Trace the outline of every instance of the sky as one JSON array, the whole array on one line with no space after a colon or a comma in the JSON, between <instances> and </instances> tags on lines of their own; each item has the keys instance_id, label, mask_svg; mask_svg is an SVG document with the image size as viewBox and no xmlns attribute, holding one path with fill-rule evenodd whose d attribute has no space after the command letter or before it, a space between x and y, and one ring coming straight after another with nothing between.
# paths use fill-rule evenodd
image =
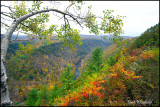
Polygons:
<instances>
[{"instance_id":1,"label":"sky","mask_svg":"<svg viewBox=\"0 0 160 107\"><path fill-rule=\"evenodd\" d=\"M121 35L126 36L131 36L136 37L134 36L139 36L146 30L152 26L153 26L159 22L159 1L85 1L85 5L92 5L92 10L90 10L98 16L103 16L102 11L105 10L109 9L110 10L114 10L113 15L127 16L123 19L123 21L124 25L122 29L124 30L124 34ZM46 24L50 25L51 23L60 24L64 23L64 21L62 20L57 20L60 19L52 15L51 13L50 22ZM73 28L76 28L80 30L81 31L80 34L90 34L86 28L82 29L77 25L73 23L71 23ZM57 8L61 10L64 10L67 5L68 7L69 3L66 1L61 1L61 5L57 5L56 9ZM4 2L5 1L1 2L1 5L5 4L6 5L10 4L10 1ZM43 5L43 6L47 5L51 5L51 3L45 1ZM1 33L5 33L6 31L2 26L1 29ZM2 11L6 8L1 8L1 12ZM9 26L11 24L10 22ZM17 32L13 33L16 34L16 33ZM13 4L12 2L11 4Z\"/></svg>"}]
</instances>

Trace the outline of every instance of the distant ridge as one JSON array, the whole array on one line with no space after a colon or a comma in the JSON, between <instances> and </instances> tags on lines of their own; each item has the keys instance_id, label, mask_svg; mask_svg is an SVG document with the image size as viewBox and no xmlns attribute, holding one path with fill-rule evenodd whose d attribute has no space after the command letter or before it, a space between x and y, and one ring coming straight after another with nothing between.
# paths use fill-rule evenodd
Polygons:
<instances>
[{"instance_id":1,"label":"distant ridge","mask_svg":"<svg viewBox=\"0 0 160 107\"><path fill-rule=\"evenodd\" d=\"M82 38L80 39L103 39L105 36L105 39L108 39L112 36L110 35L88 35L84 34L80 34L78 35ZM17 39L20 40L28 40L30 39L26 36L28 35L18 35L18 37ZM11 40L12 40L16 39L17 34L16 36L16 34L14 34L11 36ZM121 36L125 38L123 39L133 38L135 37L127 36ZM4 36L4 34L1 34L1 41Z\"/></svg>"},{"instance_id":2,"label":"distant ridge","mask_svg":"<svg viewBox=\"0 0 160 107\"><path fill-rule=\"evenodd\" d=\"M96 39L101 39L105 37L107 39L108 39L112 36L110 35L91 35L79 34L82 39L92 38L93 40L93 38ZM121 36L125 38L123 39L133 38L135 37L127 36Z\"/></svg>"},{"instance_id":3,"label":"distant ridge","mask_svg":"<svg viewBox=\"0 0 160 107\"><path fill-rule=\"evenodd\" d=\"M18 35L18 37L17 39L26 40L28 40L28 39L27 35ZM16 34L14 34L11 36L11 40L12 40L16 39L17 34L16 36ZM1 41L4 36L4 34L1 34Z\"/></svg>"}]
</instances>

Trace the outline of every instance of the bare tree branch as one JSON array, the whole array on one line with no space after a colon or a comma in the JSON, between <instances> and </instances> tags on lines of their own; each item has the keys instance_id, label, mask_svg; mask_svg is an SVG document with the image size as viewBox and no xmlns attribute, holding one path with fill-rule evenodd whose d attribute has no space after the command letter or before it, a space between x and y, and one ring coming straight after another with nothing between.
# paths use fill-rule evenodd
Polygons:
<instances>
[{"instance_id":1,"label":"bare tree branch","mask_svg":"<svg viewBox=\"0 0 160 107\"><path fill-rule=\"evenodd\" d=\"M69 26L69 28L71 28L70 25L69 21L66 17L67 22Z\"/></svg>"},{"instance_id":2,"label":"bare tree branch","mask_svg":"<svg viewBox=\"0 0 160 107\"><path fill-rule=\"evenodd\" d=\"M2 12L0 13L11 14L8 12Z\"/></svg>"},{"instance_id":3,"label":"bare tree branch","mask_svg":"<svg viewBox=\"0 0 160 107\"><path fill-rule=\"evenodd\" d=\"M58 17L61 18L61 17L56 14L54 14L55 12L54 13L53 11L53 15ZM62 18L63 18L63 17L62 16Z\"/></svg>"},{"instance_id":4,"label":"bare tree branch","mask_svg":"<svg viewBox=\"0 0 160 107\"><path fill-rule=\"evenodd\" d=\"M73 7L74 12L77 14L78 14L75 9L75 7Z\"/></svg>"},{"instance_id":5,"label":"bare tree branch","mask_svg":"<svg viewBox=\"0 0 160 107\"><path fill-rule=\"evenodd\" d=\"M71 3L66 9L67 14L68 13L71 6L72 6L76 3Z\"/></svg>"},{"instance_id":6,"label":"bare tree branch","mask_svg":"<svg viewBox=\"0 0 160 107\"><path fill-rule=\"evenodd\" d=\"M10 8L9 7L10 11L15 15L13 16L15 20L16 18L16 13Z\"/></svg>"},{"instance_id":7,"label":"bare tree branch","mask_svg":"<svg viewBox=\"0 0 160 107\"><path fill-rule=\"evenodd\" d=\"M16 9L10 6L2 5L1 5L2 8L2 6L5 7L14 9Z\"/></svg>"},{"instance_id":8,"label":"bare tree branch","mask_svg":"<svg viewBox=\"0 0 160 107\"><path fill-rule=\"evenodd\" d=\"M0 17L3 19L8 21L12 21L14 20L10 20L3 17Z\"/></svg>"},{"instance_id":9,"label":"bare tree branch","mask_svg":"<svg viewBox=\"0 0 160 107\"><path fill-rule=\"evenodd\" d=\"M64 18L65 26L65 36L66 34L66 19L64 14Z\"/></svg>"},{"instance_id":10,"label":"bare tree branch","mask_svg":"<svg viewBox=\"0 0 160 107\"><path fill-rule=\"evenodd\" d=\"M60 20L64 17L59 17L58 21L59 20Z\"/></svg>"},{"instance_id":11,"label":"bare tree branch","mask_svg":"<svg viewBox=\"0 0 160 107\"><path fill-rule=\"evenodd\" d=\"M6 14L4 13L6 12L1 12L1 14L10 18L14 19L14 18Z\"/></svg>"}]
</instances>

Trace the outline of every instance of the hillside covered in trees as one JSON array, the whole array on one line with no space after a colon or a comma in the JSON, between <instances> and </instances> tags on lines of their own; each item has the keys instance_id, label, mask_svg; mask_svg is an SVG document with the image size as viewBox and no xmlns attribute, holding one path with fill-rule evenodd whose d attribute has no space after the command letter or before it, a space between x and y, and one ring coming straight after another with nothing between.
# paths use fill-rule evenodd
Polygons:
<instances>
[{"instance_id":1,"label":"hillside covered in trees","mask_svg":"<svg viewBox=\"0 0 160 107\"><path fill-rule=\"evenodd\" d=\"M107 106L150 105L159 105L159 22L158 24L148 29L140 36L136 38L130 38L123 41L122 42L121 46L100 40L92 39L84 39L81 46L76 45L77 49L73 53L69 52L69 48L62 46L60 41L53 41L56 43L47 44L42 42L42 41L31 44L27 44L24 46L21 42L18 47L19 51L15 51L15 53L8 53L12 56L7 60L7 72L10 77L8 82L9 86L9 90L11 95L12 100L14 101L14 105L18 105L25 101L22 105L35 106L99 106ZM81 59L80 76L75 80L74 80L76 69L76 65ZM91 55L89 53L92 51ZM139 101L138 103L135 101Z\"/></svg>"},{"instance_id":2,"label":"hillside covered in trees","mask_svg":"<svg viewBox=\"0 0 160 107\"><path fill-rule=\"evenodd\" d=\"M18 42L14 42L10 44L9 43L9 48L7 56L8 60L7 61L7 70L10 71L6 73L12 78L9 79L9 83L11 87L9 87L10 94L13 99L13 101L18 102L22 101L27 98L28 94L28 91L35 85L35 87L40 88L44 84L52 85L59 81L59 77L64 70L67 66L69 63L72 67L72 73L75 73L76 69L76 66L81 66L76 64L87 56L86 55L90 53L95 47L101 47L102 49L106 49L106 48L113 43L108 40L106 41L102 40L92 39L85 39L81 41L83 42L81 46L77 45L76 48L78 49L73 52L69 52L70 49L64 46L63 46L62 42L57 40L57 41L53 40L54 42L55 43L48 44L44 41L40 41L36 42L32 41ZM36 86L37 82L42 84L37 85ZM12 96L16 97L18 99L14 99ZM17 87L12 87L15 86Z\"/></svg>"}]
</instances>

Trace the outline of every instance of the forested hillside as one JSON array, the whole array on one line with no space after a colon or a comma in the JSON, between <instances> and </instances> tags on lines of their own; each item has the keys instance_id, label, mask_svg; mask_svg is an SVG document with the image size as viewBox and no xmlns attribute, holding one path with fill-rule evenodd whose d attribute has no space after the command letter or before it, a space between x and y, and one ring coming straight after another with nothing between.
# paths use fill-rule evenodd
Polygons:
<instances>
[{"instance_id":1,"label":"forested hillside","mask_svg":"<svg viewBox=\"0 0 160 107\"><path fill-rule=\"evenodd\" d=\"M11 87L9 87L10 94L13 101L18 102L25 100L27 98L29 90L34 87L35 87L39 89L45 84L49 84L47 85L51 86L57 82L58 82L60 76L67 66L69 63L72 67L72 73L74 74L76 70L77 63L93 50L96 47L100 47L103 49L107 48L107 47L113 43L108 40L107 42L101 40L93 39L86 39L82 40L83 44L81 46L77 45L76 48L78 49L73 52L69 52L69 48L66 47L62 45L62 42L58 41L54 41L55 43L48 44L44 41L34 42L30 41L20 42L16 41L11 44L9 44L9 48L7 56L8 60L7 61L7 70L10 71L6 73L12 78L9 79L9 83ZM17 87L12 87L15 86ZM14 96L15 98L12 97Z\"/></svg>"},{"instance_id":2,"label":"forested hillside","mask_svg":"<svg viewBox=\"0 0 160 107\"><path fill-rule=\"evenodd\" d=\"M21 43L19 46L20 51L18 51L9 59L7 64L8 74L11 78L9 80L9 88L11 95L12 100L17 103L14 104L17 105L21 104L21 102L25 102L25 105L35 106L33 105L42 106L56 105L59 106L78 106L82 105L91 106L103 106L146 105L159 105L159 47L159 24L158 24L146 30L140 37L135 38L131 38L123 41L121 46L117 46L116 44L106 43L99 40L90 39L88 40L83 40L83 44L80 46L77 45L77 50L72 53L68 52L69 48L64 47L60 46L61 42L54 43L47 45L40 45L41 43L37 42L36 47L38 48L34 48L34 44L29 44L25 46ZM80 75L76 80L74 80L76 69L76 65L79 60L81 60ZM143 103L141 102L148 101L148 103ZM88 54L91 52L92 50L92 54ZM137 100L140 103L136 103Z\"/></svg>"}]
</instances>

